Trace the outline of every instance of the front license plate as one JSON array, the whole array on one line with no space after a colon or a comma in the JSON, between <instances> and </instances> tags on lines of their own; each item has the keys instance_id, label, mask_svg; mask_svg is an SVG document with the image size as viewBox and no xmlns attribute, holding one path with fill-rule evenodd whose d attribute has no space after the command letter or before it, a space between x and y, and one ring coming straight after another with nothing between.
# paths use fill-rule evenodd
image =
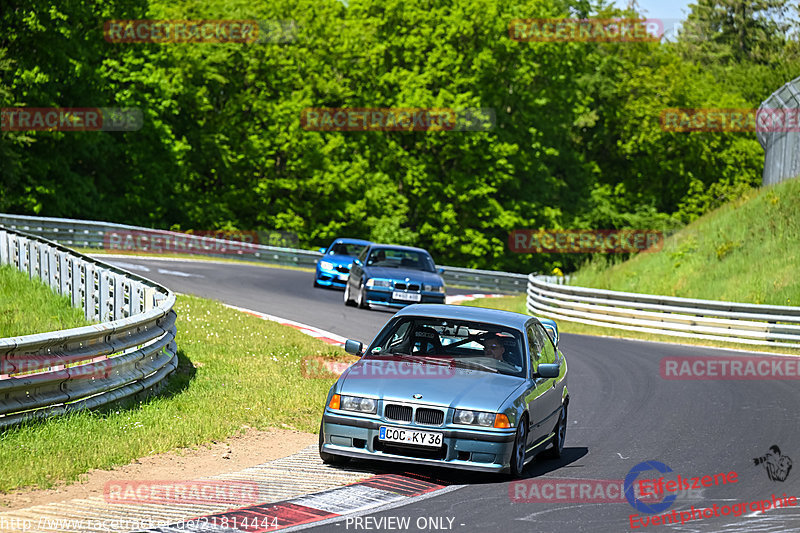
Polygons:
<instances>
[{"instance_id":1,"label":"front license plate","mask_svg":"<svg viewBox=\"0 0 800 533\"><path fill-rule=\"evenodd\" d=\"M419 302L421 299L421 295L417 293L408 293L404 292L394 291L392 295L393 299L397 300Z\"/></svg>"},{"instance_id":2,"label":"front license plate","mask_svg":"<svg viewBox=\"0 0 800 533\"><path fill-rule=\"evenodd\" d=\"M429 432L419 431L402 428L389 427L381 426L379 432L379 440L390 442L431 447L441 447L443 443L443 434L438 432Z\"/></svg>"}]
</instances>

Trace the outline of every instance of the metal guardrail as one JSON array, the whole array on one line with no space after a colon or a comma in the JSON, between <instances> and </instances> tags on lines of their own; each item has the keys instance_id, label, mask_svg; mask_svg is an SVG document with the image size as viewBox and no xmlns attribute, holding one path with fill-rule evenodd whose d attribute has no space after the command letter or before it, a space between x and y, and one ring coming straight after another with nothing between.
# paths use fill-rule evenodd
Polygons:
<instances>
[{"instance_id":1,"label":"metal guardrail","mask_svg":"<svg viewBox=\"0 0 800 533\"><path fill-rule=\"evenodd\" d=\"M276 264L306 267L314 267L318 258L322 256L319 252L261 245L247 245L248 250L234 253L215 253L218 244L226 245L230 248L242 248L241 242L199 236L169 231L112 223L60 218L39 217L20 215L0 214L0 225L34 234L67 246L86 248L111 249L109 236L117 234L124 236L145 233L162 237L165 242L177 243L174 249L159 251L171 253L192 253L191 249L203 251L202 256L225 258L235 258L259 261Z\"/></svg>"},{"instance_id":2,"label":"metal guardrail","mask_svg":"<svg viewBox=\"0 0 800 533\"><path fill-rule=\"evenodd\" d=\"M733 342L745 344L800 348L800 324L800 311L800 307L762 305L671 297L612 291L552 284L531 275L528 280L527 297L527 308L530 313L551 318L617 329L683 337Z\"/></svg>"},{"instance_id":3,"label":"metal guardrail","mask_svg":"<svg viewBox=\"0 0 800 533\"><path fill-rule=\"evenodd\" d=\"M800 134L795 126L792 131L757 132L758 139L765 151L765 162L762 181L762 185L771 185L800 175ZM761 104L759 111L766 109L771 110L793 109L795 112L800 106L800 76L787 83L775 92Z\"/></svg>"},{"instance_id":4,"label":"metal guardrail","mask_svg":"<svg viewBox=\"0 0 800 533\"><path fill-rule=\"evenodd\" d=\"M46 238L68 246L87 248L109 249L110 235L126 235L142 231L157 236L165 242L180 243L171 247L169 253L182 253L181 246L186 250L203 250L202 257L232 258L274 264L313 268L323 255L317 251L313 251L253 244L244 246L239 242L187 234L112 223L69 219L0 214L0 224ZM443 266L443 277L446 283L475 289L522 293L526 290L527 274L511 273ZM226 246L232 249L241 248L238 252L224 253L215 253ZM554 280L559 279L554 277L547 278Z\"/></svg>"},{"instance_id":5,"label":"metal guardrail","mask_svg":"<svg viewBox=\"0 0 800 533\"><path fill-rule=\"evenodd\" d=\"M0 265L12 265L30 277L40 279L58 293L69 297L73 306L83 309L86 318L99 324L59 331L0 339L0 429L29 419L46 417L108 404L158 386L177 366L176 331L173 293L164 287L136 275L80 254L46 239L0 226Z\"/></svg>"}]
</instances>

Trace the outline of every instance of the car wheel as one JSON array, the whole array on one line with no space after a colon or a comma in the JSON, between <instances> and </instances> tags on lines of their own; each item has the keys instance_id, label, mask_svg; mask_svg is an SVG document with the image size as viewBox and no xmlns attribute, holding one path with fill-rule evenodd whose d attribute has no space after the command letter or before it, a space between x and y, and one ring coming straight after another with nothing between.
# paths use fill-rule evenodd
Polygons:
<instances>
[{"instance_id":1,"label":"car wheel","mask_svg":"<svg viewBox=\"0 0 800 533\"><path fill-rule=\"evenodd\" d=\"M345 286L344 295L344 304L347 306L355 306L355 302L350 298L350 286L348 282Z\"/></svg>"},{"instance_id":2,"label":"car wheel","mask_svg":"<svg viewBox=\"0 0 800 533\"><path fill-rule=\"evenodd\" d=\"M342 465L348 463L350 458L331 454L326 452L322 452L322 448L324 440L322 428L322 424L321 422L319 433L319 453L320 457L324 464L333 465Z\"/></svg>"},{"instance_id":3,"label":"car wheel","mask_svg":"<svg viewBox=\"0 0 800 533\"><path fill-rule=\"evenodd\" d=\"M513 451L510 466L510 473L512 477L517 478L521 477L523 473L525 462L525 458L527 435L527 419L523 416L520 421L515 438Z\"/></svg>"},{"instance_id":4,"label":"car wheel","mask_svg":"<svg viewBox=\"0 0 800 533\"><path fill-rule=\"evenodd\" d=\"M365 289L363 283L362 283L358 293L357 302L358 307L362 309L369 309L370 307L366 300L365 293Z\"/></svg>"},{"instance_id":5,"label":"car wheel","mask_svg":"<svg viewBox=\"0 0 800 533\"><path fill-rule=\"evenodd\" d=\"M558 423L555 429L555 434L552 440L553 446L549 450L548 457L556 459L561 458L563 451L567 427L567 406L564 405L561 412Z\"/></svg>"}]
</instances>

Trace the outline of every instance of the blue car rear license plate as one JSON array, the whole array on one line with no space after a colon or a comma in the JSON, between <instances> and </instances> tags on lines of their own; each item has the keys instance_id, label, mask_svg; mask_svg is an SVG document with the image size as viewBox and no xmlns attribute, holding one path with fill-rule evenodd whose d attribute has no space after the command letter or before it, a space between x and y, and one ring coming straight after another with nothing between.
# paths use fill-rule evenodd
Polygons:
<instances>
[{"instance_id":1,"label":"blue car rear license plate","mask_svg":"<svg viewBox=\"0 0 800 533\"><path fill-rule=\"evenodd\" d=\"M413 430L405 428L400 428L381 426L379 432L379 440L388 442L431 447L441 447L443 443L443 434L439 432L429 432Z\"/></svg>"}]
</instances>

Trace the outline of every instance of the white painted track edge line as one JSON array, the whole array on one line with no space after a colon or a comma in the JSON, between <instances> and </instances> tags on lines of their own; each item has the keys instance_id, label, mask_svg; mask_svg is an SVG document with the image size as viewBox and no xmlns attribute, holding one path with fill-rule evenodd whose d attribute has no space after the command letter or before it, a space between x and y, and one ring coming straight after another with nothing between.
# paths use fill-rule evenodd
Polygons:
<instances>
[{"instance_id":1,"label":"white painted track edge line","mask_svg":"<svg viewBox=\"0 0 800 533\"><path fill-rule=\"evenodd\" d=\"M242 312L253 315L266 320L286 325L292 326L296 328L301 328L317 333L321 336L334 340L343 344L347 340L346 337L306 324L261 312L245 308L223 303L227 307ZM305 332L301 330L302 333L309 334Z\"/></svg>"},{"instance_id":2,"label":"white painted track edge line","mask_svg":"<svg viewBox=\"0 0 800 533\"><path fill-rule=\"evenodd\" d=\"M235 265L250 266L273 268L287 268L301 271L314 272L314 268L309 266L286 265L278 263L274 263L263 261L242 259L238 258L214 258L200 257L196 258L184 257L179 258L142 255L102 253L86 253L85 255L102 260L102 258L122 259L126 258L131 259L182 262L180 261Z\"/></svg>"}]
</instances>

